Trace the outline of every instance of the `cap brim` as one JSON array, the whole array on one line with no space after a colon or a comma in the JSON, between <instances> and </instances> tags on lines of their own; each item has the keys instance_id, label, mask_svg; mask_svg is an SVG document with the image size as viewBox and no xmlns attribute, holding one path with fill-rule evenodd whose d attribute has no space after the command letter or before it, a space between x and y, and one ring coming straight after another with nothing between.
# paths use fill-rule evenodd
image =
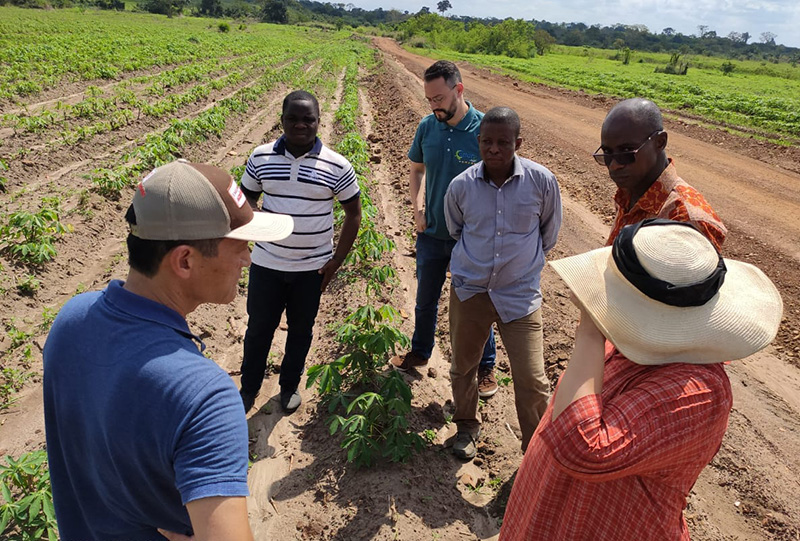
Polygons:
<instances>
[{"instance_id":1,"label":"cap brim","mask_svg":"<svg viewBox=\"0 0 800 541\"><path fill-rule=\"evenodd\" d=\"M289 236L293 230L293 221L292 216L262 212L255 212L251 221L243 226L233 230L224 237L228 238L258 242L268 242L280 240Z\"/></svg>"}]
</instances>

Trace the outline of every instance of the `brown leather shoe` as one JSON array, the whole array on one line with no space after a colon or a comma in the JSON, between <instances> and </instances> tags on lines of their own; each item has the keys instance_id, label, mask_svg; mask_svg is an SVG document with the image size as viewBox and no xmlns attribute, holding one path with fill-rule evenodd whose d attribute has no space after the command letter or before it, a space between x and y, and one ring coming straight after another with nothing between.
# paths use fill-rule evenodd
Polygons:
<instances>
[{"instance_id":1,"label":"brown leather shoe","mask_svg":"<svg viewBox=\"0 0 800 541\"><path fill-rule=\"evenodd\" d=\"M479 367L478 376L478 393L480 398L487 398L493 396L498 390L498 384L494 376L494 368L487 368Z\"/></svg>"},{"instance_id":2,"label":"brown leather shoe","mask_svg":"<svg viewBox=\"0 0 800 541\"><path fill-rule=\"evenodd\" d=\"M394 368L402 372L406 372L410 369L426 366L428 363L428 359L425 359L412 351L407 353L403 356L393 356L390 362Z\"/></svg>"}]
</instances>

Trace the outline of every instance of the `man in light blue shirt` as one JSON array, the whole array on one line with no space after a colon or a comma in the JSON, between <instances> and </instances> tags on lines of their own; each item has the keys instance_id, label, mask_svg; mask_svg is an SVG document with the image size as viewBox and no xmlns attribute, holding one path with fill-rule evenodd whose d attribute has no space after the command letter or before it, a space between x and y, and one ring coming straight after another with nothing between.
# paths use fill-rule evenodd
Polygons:
<instances>
[{"instance_id":1,"label":"man in light blue shirt","mask_svg":"<svg viewBox=\"0 0 800 541\"><path fill-rule=\"evenodd\" d=\"M453 418L459 429L452 451L460 458L472 459L476 452L475 442L480 433L476 376L483 346L493 325L497 324L509 357L513 377L516 407L522 434L522 447L524 451L546 407L549 396L549 382L545 374L543 361L540 275L545 263L545 254L555 245L562 218L560 191L555 176L542 165L516 155L521 143L519 116L507 107L497 107L486 113L480 125L479 145L482 161L468 169L452 181L444 198L444 213L449 233L457 240L450 262L452 281L450 300L451 380L456 411Z\"/></svg>"}]
</instances>

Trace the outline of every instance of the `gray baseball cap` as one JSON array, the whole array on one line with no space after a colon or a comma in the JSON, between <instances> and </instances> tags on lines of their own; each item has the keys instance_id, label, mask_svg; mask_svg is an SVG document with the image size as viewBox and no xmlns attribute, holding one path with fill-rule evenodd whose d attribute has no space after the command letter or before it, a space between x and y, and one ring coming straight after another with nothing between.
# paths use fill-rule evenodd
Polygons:
<instances>
[{"instance_id":1,"label":"gray baseball cap","mask_svg":"<svg viewBox=\"0 0 800 541\"><path fill-rule=\"evenodd\" d=\"M262 212L254 213L245 196L231 175L219 168L211 165L191 163L182 158L152 170L138 185L132 201L137 223L131 226L131 233L141 239L154 240L194 240L224 238L266 242L279 240L288 237L293 229L292 216Z\"/></svg>"}]
</instances>

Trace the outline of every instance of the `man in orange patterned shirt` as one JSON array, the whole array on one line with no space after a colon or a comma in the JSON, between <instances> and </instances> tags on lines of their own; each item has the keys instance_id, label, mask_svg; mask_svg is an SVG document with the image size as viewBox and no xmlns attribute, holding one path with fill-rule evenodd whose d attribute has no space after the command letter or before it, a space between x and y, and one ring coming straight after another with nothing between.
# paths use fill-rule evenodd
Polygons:
<instances>
[{"instance_id":1,"label":"man in orange patterned shirt","mask_svg":"<svg viewBox=\"0 0 800 541\"><path fill-rule=\"evenodd\" d=\"M700 193L680 178L672 161L666 154L667 134L664 130L661 111L652 101L641 98L632 98L619 103L610 110L602 126L601 145L594 157L598 163L607 167L611 179L619 188L614 197L617 214L606 245L611 245L623 226L639 223L642 219L659 217L694 224L719 251L728 232L719 217Z\"/></svg>"}]
</instances>

